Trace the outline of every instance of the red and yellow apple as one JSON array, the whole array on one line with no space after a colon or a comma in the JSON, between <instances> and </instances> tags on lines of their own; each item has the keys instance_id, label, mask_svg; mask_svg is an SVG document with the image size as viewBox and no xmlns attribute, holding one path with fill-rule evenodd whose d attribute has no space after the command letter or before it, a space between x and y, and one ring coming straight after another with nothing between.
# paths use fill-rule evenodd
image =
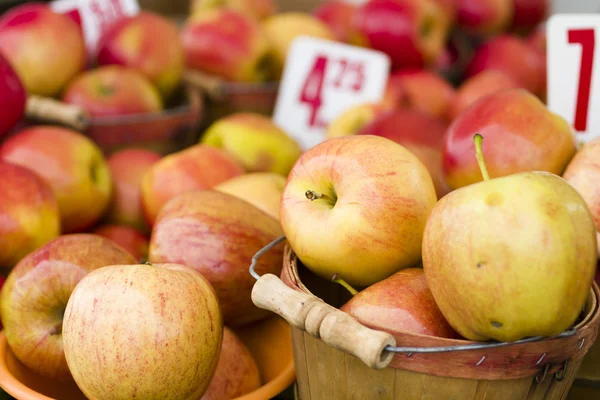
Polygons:
<instances>
[{"instance_id":1,"label":"red and yellow apple","mask_svg":"<svg viewBox=\"0 0 600 400\"><path fill-rule=\"evenodd\" d=\"M58 237L22 259L10 273L0 295L0 313L9 346L19 360L33 371L43 376L60 380L67 380L71 378L71 372L68 367L63 349L63 315L71 294L78 283L85 275L96 269L115 264L133 264L137 261L128 253L109 239L90 234L72 234ZM101 320L106 323L106 319Z\"/></svg>"},{"instance_id":2,"label":"red and yellow apple","mask_svg":"<svg viewBox=\"0 0 600 400\"><path fill-rule=\"evenodd\" d=\"M128 226L123 226L106 224L98 227L93 230L92 233L110 239L131 254L139 262L145 262L148 254L149 240L139 231Z\"/></svg>"},{"instance_id":3,"label":"red and yellow apple","mask_svg":"<svg viewBox=\"0 0 600 400\"><path fill-rule=\"evenodd\" d=\"M109 65L88 71L75 78L67 87L62 97L63 103L79 106L85 110L93 117L103 117L157 112L163 109L163 102L156 88L140 73L133 69L115 65Z\"/></svg>"},{"instance_id":4,"label":"red and yellow apple","mask_svg":"<svg viewBox=\"0 0 600 400\"><path fill-rule=\"evenodd\" d=\"M35 173L21 166L0 161L0 267L13 267L25 256L60 235L60 220L58 204L50 186Z\"/></svg>"},{"instance_id":5,"label":"red and yellow apple","mask_svg":"<svg viewBox=\"0 0 600 400\"><path fill-rule=\"evenodd\" d=\"M244 173L244 169L234 158L224 151L207 145L196 145L178 152L168 155L150 167L143 176L141 186L142 205L147 224L152 227L160 210L167 201L182 193L196 190L209 189L218 184Z\"/></svg>"},{"instance_id":6,"label":"red and yellow apple","mask_svg":"<svg viewBox=\"0 0 600 400\"><path fill-rule=\"evenodd\" d=\"M203 12L209 9L220 8L229 8L237 11L243 14L254 18L258 20L263 20L275 14L278 9L277 5L274 0L191 0L190 5L190 10L191 14Z\"/></svg>"},{"instance_id":7,"label":"red and yellow apple","mask_svg":"<svg viewBox=\"0 0 600 400\"><path fill-rule=\"evenodd\" d=\"M46 4L35 3L15 6L1 16L0 21L0 51L9 61L17 73L29 94L48 96L56 96L73 77L79 73L84 66L86 58L85 46L81 30L68 16L56 13Z\"/></svg>"},{"instance_id":8,"label":"red and yellow apple","mask_svg":"<svg viewBox=\"0 0 600 400\"><path fill-rule=\"evenodd\" d=\"M356 134L366 125L380 116L394 109L394 105L390 103L373 103L359 104L344 111L331 122L327 128L326 133L326 139L337 137L347 136Z\"/></svg>"},{"instance_id":9,"label":"red and yellow apple","mask_svg":"<svg viewBox=\"0 0 600 400\"><path fill-rule=\"evenodd\" d=\"M0 108L2 111L2 118L0 118L0 140L9 133L17 125L24 115L27 99L27 94L23 85L19 77L6 58L0 52L0 93L3 93L0 97Z\"/></svg>"},{"instance_id":10,"label":"red and yellow apple","mask_svg":"<svg viewBox=\"0 0 600 400\"><path fill-rule=\"evenodd\" d=\"M367 286L387 278L399 270L413 266L420 261L422 232L428 217L437 199L433 182L428 170L418 158L404 147L386 138L370 135L358 135L330 139L313 147L303 154L290 173L282 198L280 213L281 225L289 243L304 265L319 276L330 280L335 273L352 285Z\"/></svg>"},{"instance_id":11,"label":"red and yellow apple","mask_svg":"<svg viewBox=\"0 0 600 400\"><path fill-rule=\"evenodd\" d=\"M475 103L461 114L450 126L444 139L443 152L443 167L445 179L451 188L455 189L482 181L482 177L475 155L473 135L479 132L487 141L483 151L490 176L494 178L528 171L545 171L561 175L576 152L576 142L572 128L563 118L549 111L539 99L524 89L507 89L485 97Z\"/></svg>"},{"instance_id":12,"label":"red and yellow apple","mask_svg":"<svg viewBox=\"0 0 600 400\"><path fill-rule=\"evenodd\" d=\"M110 173L102 152L98 146L83 134L69 129L51 126L35 126L23 130L6 140L0 148L0 159L20 165L33 171L50 184L58 201L61 219L61 228L63 233L80 232L93 225L105 212L110 200L112 183Z\"/></svg>"},{"instance_id":13,"label":"red and yellow apple","mask_svg":"<svg viewBox=\"0 0 600 400\"><path fill-rule=\"evenodd\" d=\"M312 14L328 26L335 36L335 39L341 42L349 42L352 34L352 27L351 22L357 7L355 5L339 0L326 0L312 10Z\"/></svg>"},{"instance_id":14,"label":"red and yellow apple","mask_svg":"<svg viewBox=\"0 0 600 400\"><path fill-rule=\"evenodd\" d=\"M120 65L134 69L142 74L157 88L164 98L168 98L180 83L184 65L184 56L183 47L179 38L178 27L166 17L147 11L143 11L133 16L128 17L118 20L100 39L97 51L97 61L99 65Z\"/></svg>"},{"instance_id":15,"label":"red and yellow apple","mask_svg":"<svg viewBox=\"0 0 600 400\"><path fill-rule=\"evenodd\" d=\"M192 267L201 273L213 286L218 296L225 324L229 326L239 326L268 317L269 312L256 307L251 300L251 292L256 280L247 272L253 256L262 248L283 234L279 222L267 214L245 201L227 194L211 190L184 193L166 203L159 214L151 236L149 255L149 261L153 263L178 263ZM283 245L279 245L259 259L256 269L259 274L271 273L279 275L282 267Z\"/></svg>"},{"instance_id":16,"label":"red and yellow apple","mask_svg":"<svg viewBox=\"0 0 600 400\"><path fill-rule=\"evenodd\" d=\"M486 36L500 33L507 29L510 25L512 21L514 13L514 5L512 0L456 0L457 8L457 25L461 28L473 34L485 35Z\"/></svg>"}]
</instances>

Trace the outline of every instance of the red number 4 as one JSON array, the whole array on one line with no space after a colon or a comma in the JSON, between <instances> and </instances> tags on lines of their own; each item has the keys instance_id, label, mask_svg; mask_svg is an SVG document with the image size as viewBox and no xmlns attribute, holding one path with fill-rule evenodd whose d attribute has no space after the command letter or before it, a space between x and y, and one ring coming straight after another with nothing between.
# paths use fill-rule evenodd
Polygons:
<instances>
[{"instance_id":1,"label":"red number 4","mask_svg":"<svg viewBox=\"0 0 600 400\"><path fill-rule=\"evenodd\" d=\"M569 44L580 44L582 49L579 77L574 126L577 131L586 131L587 125L593 64L595 45L595 34L594 29L574 29L568 31L568 40Z\"/></svg>"},{"instance_id":2,"label":"red number 4","mask_svg":"<svg viewBox=\"0 0 600 400\"><path fill-rule=\"evenodd\" d=\"M323 126L322 122L318 118L318 113L322 105L322 93L328 59L324 56L318 56L315 61L305 81L300 94L300 102L308 105L310 108L309 127Z\"/></svg>"}]
</instances>

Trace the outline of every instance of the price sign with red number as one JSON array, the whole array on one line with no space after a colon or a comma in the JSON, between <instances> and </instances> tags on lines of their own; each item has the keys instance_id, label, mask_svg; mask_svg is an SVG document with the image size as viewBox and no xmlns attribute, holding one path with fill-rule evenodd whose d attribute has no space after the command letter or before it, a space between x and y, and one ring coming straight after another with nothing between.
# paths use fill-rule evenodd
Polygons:
<instances>
[{"instance_id":1,"label":"price sign with red number","mask_svg":"<svg viewBox=\"0 0 600 400\"><path fill-rule=\"evenodd\" d=\"M568 121L574 129L578 141L584 143L600 135L600 113L597 111L600 107L600 49L597 45L600 41L600 15L594 14L556 14L550 18L547 25L548 79L548 108Z\"/></svg>"},{"instance_id":2,"label":"price sign with red number","mask_svg":"<svg viewBox=\"0 0 600 400\"><path fill-rule=\"evenodd\" d=\"M53 10L57 12L67 14L81 25L84 35L87 47L89 52L93 52L101 36L108 28L112 24L122 18L137 14L140 10L137 0L57 0L50 3Z\"/></svg>"},{"instance_id":3,"label":"price sign with red number","mask_svg":"<svg viewBox=\"0 0 600 400\"><path fill-rule=\"evenodd\" d=\"M274 122L295 138L302 147L306 150L324 140L326 126L341 113L353 106L360 104L379 101L383 97L389 73L390 61L385 54L375 51L326 40L309 37L298 37L290 48L281 82L274 114Z\"/></svg>"}]
</instances>

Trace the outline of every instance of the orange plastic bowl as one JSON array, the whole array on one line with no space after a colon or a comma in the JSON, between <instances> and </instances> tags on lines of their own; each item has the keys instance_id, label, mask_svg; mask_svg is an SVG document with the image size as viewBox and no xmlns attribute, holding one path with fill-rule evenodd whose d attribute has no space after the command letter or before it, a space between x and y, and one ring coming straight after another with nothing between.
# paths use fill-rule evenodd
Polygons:
<instances>
[{"instance_id":1,"label":"orange plastic bowl","mask_svg":"<svg viewBox=\"0 0 600 400\"><path fill-rule=\"evenodd\" d=\"M262 400L269 399L279 394L292 384L295 378L290 326L285 321L277 317L268 319L237 330L238 335L247 346L257 361L262 376L265 383L262 387L234 400ZM34 373L17 360L8 345L3 330L0 334L0 386L9 394L19 400L51 400L56 399L85 400L86 398L73 381L67 382L59 382L42 377Z\"/></svg>"}]
</instances>

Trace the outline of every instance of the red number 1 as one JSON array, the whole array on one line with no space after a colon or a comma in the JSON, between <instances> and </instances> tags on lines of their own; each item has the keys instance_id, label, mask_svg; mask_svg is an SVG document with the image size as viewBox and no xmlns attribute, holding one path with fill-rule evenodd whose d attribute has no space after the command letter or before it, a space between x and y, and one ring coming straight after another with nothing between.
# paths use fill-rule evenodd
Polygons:
<instances>
[{"instance_id":1,"label":"red number 1","mask_svg":"<svg viewBox=\"0 0 600 400\"><path fill-rule=\"evenodd\" d=\"M322 94L323 86L328 59L324 56L318 56L315 61L305 81L300 94L300 102L308 105L311 109L309 121L309 126L312 127L324 125L318 120L318 112L322 104Z\"/></svg>"},{"instance_id":2,"label":"red number 1","mask_svg":"<svg viewBox=\"0 0 600 400\"><path fill-rule=\"evenodd\" d=\"M587 127L588 114L592 74L595 45L595 36L594 29L578 29L568 31L568 38L569 44L580 44L582 49L577 97L574 128L578 131L585 131Z\"/></svg>"}]
</instances>

